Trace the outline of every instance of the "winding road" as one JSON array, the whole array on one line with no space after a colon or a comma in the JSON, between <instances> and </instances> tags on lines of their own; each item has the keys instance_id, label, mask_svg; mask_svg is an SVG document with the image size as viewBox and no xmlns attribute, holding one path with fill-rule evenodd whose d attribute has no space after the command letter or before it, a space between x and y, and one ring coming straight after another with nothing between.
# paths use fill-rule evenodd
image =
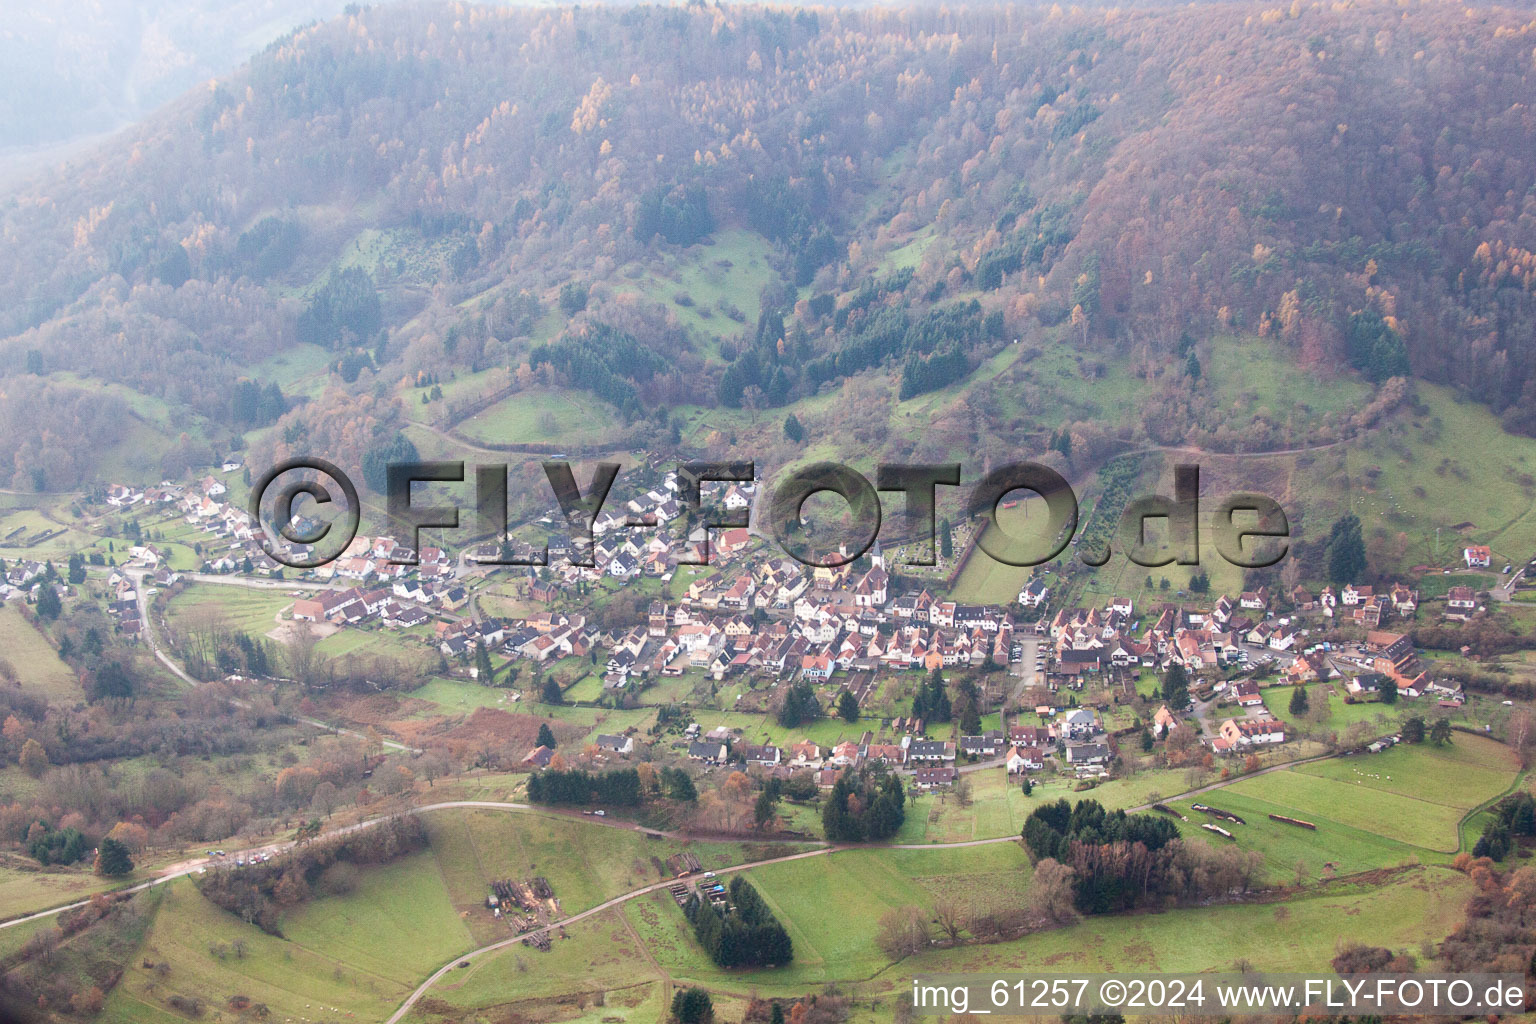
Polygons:
<instances>
[{"instance_id":1,"label":"winding road","mask_svg":"<svg viewBox=\"0 0 1536 1024\"><path fill-rule=\"evenodd\" d=\"M665 879L619 894L597 905L539 929L509 937L456 956L418 985L384 1024L398 1024L433 986L462 965L539 935L588 919L642 896L670 887L676 879ZM478 809L568 817L595 825L657 835L684 842L697 838L688 834L649 829L629 821L613 820L510 801L450 800L409 807L330 830L325 837L343 835L369 828L401 815L451 809ZM943 843L868 844L822 844L812 849L717 869L716 874L731 874L776 864L860 849L932 850L969 848L1019 842L1018 836L1003 836ZM207 870L211 865L229 863L230 857L219 859L204 857L175 864L158 876L113 893L132 894ZM1164 802L1194 797L1223 788L1238 780L1338 757L1338 752L1270 765L1250 773L1195 788L1164 798ZM15 927L81 908L89 903L89 898L1 922L0 930ZM755 843L803 844L818 841L776 837L740 837ZM290 850L296 843L290 840L243 851L279 854ZM1151 802L1126 809L1130 812L1149 810Z\"/></svg>"}]
</instances>

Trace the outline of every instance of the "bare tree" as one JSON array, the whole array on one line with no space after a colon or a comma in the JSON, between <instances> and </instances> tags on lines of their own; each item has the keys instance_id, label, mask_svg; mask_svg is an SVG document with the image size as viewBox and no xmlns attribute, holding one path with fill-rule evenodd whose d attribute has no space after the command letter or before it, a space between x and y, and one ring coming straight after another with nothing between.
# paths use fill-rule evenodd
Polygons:
<instances>
[{"instance_id":1,"label":"bare tree","mask_svg":"<svg viewBox=\"0 0 1536 1024\"><path fill-rule=\"evenodd\" d=\"M1035 865L1033 877L1029 891L1030 908L1054 924L1067 924L1076 920L1078 915L1074 903L1073 869L1050 858L1044 858Z\"/></svg>"},{"instance_id":2,"label":"bare tree","mask_svg":"<svg viewBox=\"0 0 1536 1024\"><path fill-rule=\"evenodd\" d=\"M749 385L743 390L742 401L742 407L748 411L753 424L757 423L758 413L764 404L765 396L762 388L755 385Z\"/></svg>"},{"instance_id":3,"label":"bare tree","mask_svg":"<svg viewBox=\"0 0 1536 1024\"><path fill-rule=\"evenodd\" d=\"M876 937L876 942L880 949L894 960L899 960L928 948L931 943L928 915L919 907L909 906L890 910L880 920Z\"/></svg>"},{"instance_id":4,"label":"bare tree","mask_svg":"<svg viewBox=\"0 0 1536 1024\"><path fill-rule=\"evenodd\" d=\"M330 781L322 781L316 786L312 798L312 807L315 811L324 815L327 819L331 817L335 807L339 801L339 792L336 786Z\"/></svg>"},{"instance_id":5,"label":"bare tree","mask_svg":"<svg viewBox=\"0 0 1536 1024\"><path fill-rule=\"evenodd\" d=\"M51 962L56 951L63 938L62 930L56 926L45 926L28 939L24 948L26 954L29 959L34 958L46 965Z\"/></svg>"},{"instance_id":6,"label":"bare tree","mask_svg":"<svg viewBox=\"0 0 1536 1024\"><path fill-rule=\"evenodd\" d=\"M319 680L325 659L318 649L319 639L306 624L296 624L289 634L291 638L287 644L286 656L290 672L295 681L306 688L313 688Z\"/></svg>"},{"instance_id":7,"label":"bare tree","mask_svg":"<svg viewBox=\"0 0 1536 1024\"><path fill-rule=\"evenodd\" d=\"M957 904L950 900L942 900L935 906L935 919L940 929L952 943L958 942L960 934L965 928L965 918Z\"/></svg>"},{"instance_id":8,"label":"bare tree","mask_svg":"<svg viewBox=\"0 0 1536 1024\"><path fill-rule=\"evenodd\" d=\"M435 786L435 779L448 774L449 766L446 756L439 751L433 750L426 753L417 760L421 775L428 780L429 788Z\"/></svg>"}]
</instances>

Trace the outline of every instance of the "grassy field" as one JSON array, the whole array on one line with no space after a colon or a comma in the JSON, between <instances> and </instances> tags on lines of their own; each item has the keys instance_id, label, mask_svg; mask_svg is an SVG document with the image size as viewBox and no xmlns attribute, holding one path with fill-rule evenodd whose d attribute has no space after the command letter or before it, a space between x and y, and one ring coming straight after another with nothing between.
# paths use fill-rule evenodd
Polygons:
<instances>
[{"instance_id":1,"label":"grassy field","mask_svg":"<svg viewBox=\"0 0 1536 1024\"><path fill-rule=\"evenodd\" d=\"M59 657L52 645L33 625L25 620L17 607L0 607L0 653L13 667L23 691L50 702L72 702L82 698L83 692L75 675Z\"/></svg>"},{"instance_id":2,"label":"grassy field","mask_svg":"<svg viewBox=\"0 0 1536 1024\"><path fill-rule=\"evenodd\" d=\"M1392 706L1376 702L1362 702L1351 704L1345 703L1345 679L1325 681L1306 685L1309 708L1316 709L1315 722L1308 723L1320 729L1340 731L1358 722L1374 723L1384 731L1394 728L1405 714L1424 712L1424 708L1415 709L1408 701ZM1261 688L1260 695L1269 711L1283 720L1289 721L1293 719L1288 707L1295 687L1287 684L1277 684Z\"/></svg>"},{"instance_id":3,"label":"grassy field","mask_svg":"<svg viewBox=\"0 0 1536 1024\"><path fill-rule=\"evenodd\" d=\"M931 908L942 899L976 911L1021 898L1028 885L1027 859L1015 843L968 849L933 851L860 850L752 869L747 875L789 930L797 955L789 969L726 974L717 970L703 957L681 912L665 893L629 902L624 911L654 960L673 977L717 985L760 985L773 990L804 988L827 981L863 978L876 974L890 961L872 942L880 917L890 910L911 904Z\"/></svg>"},{"instance_id":4,"label":"grassy field","mask_svg":"<svg viewBox=\"0 0 1536 1024\"><path fill-rule=\"evenodd\" d=\"M1459 399L1448 390L1422 382L1414 386L1424 410L1411 416L1401 415L1356 442L1291 461L1293 472L1286 501L1300 510L1305 522L1329 523L1347 509L1362 520L1367 542L1378 542L1379 557L1372 562L1385 571L1420 564L1442 566L1459 565L1462 545L1470 543L1490 544L1496 558L1520 563L1536 548L1536 516L1531 515L1536 484L1536 440L1506 434L1486 407ZM1477 494L1476 512L1468 512L1467 494Z\"/></svg>"},{"instance_id":5,"label":"grassy field","mask_svg":"<svg viewBox=\"0 0 1536 1024\"><path fill-rule=\"evenodd\" d=\"M786 746L807 738L827 748L848 740L857 741L867 729L879 727L879 723L860 720L850 724L836 717L824 717L793 727L781 726L772 713L756 714L727 711L712 711L700 709L693 716L705 733L719 726L742 730L740 741L747 743L770 743ZM729 705L733 696L744 689L739 682L735 689L729 686L722 690L723 703Z\"/></svg>"},{"instance_id":6,"label":"grassy field","mask_svg":"<svg viewBox=\"0 0 1536 1024\"><path fill-rule=\"evenodd\" d=\"M1516 767L1507 757L1507 748L1488 740L1458 734L1455 744L1437 749L1430 745L1400 746L1382 754L1335 759L1240 780L1205 799L1213 805L1228 809L1222 801L1230 794L1258 801L1264 814L1277 813L1316 823L1320 829L1310 842L1321 850L1339 849L1341 855L1371 859L1377 851L1345 850L1365 832L1392 843L1443 854L1455 853L1459 846L1457 825L1469 810L1505 791L1515 780ZM1252 842L1263 849L1265 835L1275 834L1266 823ZM1328 837L1345 836L1342 842Z\"/></svg>"},{"instance_id":7,"label":"grassy field","mask_svg":"<svg viewBox=\"0 0 1536 1024\"><path fill-rule=\"evenodd\" d=\"M468 913L467 925L486 941L506 933L506 925L495 921L482 905L491 879L547 877L565 913L578 913L625 891L660 880L664 875L658 864L687 846L706 867L722 867L761 857L747 847L737 843L681 843L671 840L652 840L633 830L599 826L564 816L457 810L436 812L426 817L432 838L432 850L454 908Z\"/></svg>"},{"instance_id":8,"label":"grassy field","mask_svg":"<svg viewBox=\"0 0 1536 1024\"><path fill-rule=\"evenodd\" d=\"M1092 798L1111 810L1138 806L1151 802L1155 794L1170 795L1188 788L1181 771L1146 771L1127 779L1111 780L1083 793L1074 791L1075 779L1037 777L1031 797L1024 797L1019 780L998 767L965 775L972 788L972 803L965 807L952 793L923 795L911 801L898 840L903 843L948 843L1019 834L1028 815L1041 803L1064 798L1072 802Z\"/></svg>"},{"instance_id":9,"label":"grassy field","mask_svg":"<svg viewBox=\"0 0 1536 1024\"><path fill-rule=\"evenodd\" d=\"M1406 872L1383 887L1362 891L1348 886L1284 903L1184 909L1129 917L1089 919L1073 927L1035 935L1015 943L933 952L903 963L895 974L909 976L915 972L983 972L991 970L1017 970L1022 962L1054 971L1086 970L1116 972L1139 969L1167 972L1229 970L1242 959L1268 970L1296 971L1325 969L1340 944L1354 941L1417 952L1426 941L1438 942L1458 924L1471 887L1464 877L1443 868L1422 868Z\"/></svg>"},{"instance_id":10,"label":"grassy field","mask_svg":"<svg viewBox=\"0 0 1536 1024\"><path fill-rule=\"evenodd\" d=\"M279 613L295 601L286 591L259 589L233 585L193 583L164 603L164 612L169 623L176 629L192 628L201 617L211 611L217 613L228 627L258 637L263 636L277 627Z\"/></svg>"},{"instance_id":11,"label":"grassy field","mask_svg":"<svg viewBox=\"0 0 1536 1024\"><path fill-rule=\"evenodd\" d=\"M316 644L317 651L329 657L341 657L352 654L362 653L372 656L386 656L407 659L420 659L432 656L430 649L418 640L400 633L375 626L371 628L344 627Z\"/></svg>"},{"instance_id":12,"label":"grassy field","mask_svg":"<svg viewBox=\"0 0 1536 1024\"><path fill-rule=\"evenodd\" d=\"M349 895L312 901L282 920L284 936L306 948L323 949L355 967L380 976L404 978L428 974L450 956L476 945L466 924L455 911L436 851L417 854L358 874L359 884Z\"/></svg>"},{"instance_id":13,"label":"grassy field","mask_svg":"<svg viewBox=\"0 0 1536 1024\"><path fill-rule=\"evenodd\" d=\"M828 982L856 983L875 1000L886 999L915 971L975 971L1027 962L1057 969L1222 970L1242 958L1268 969L1314 969L1327 963L1338 942L1352 938L1413 950L1450 932L1467 892L1464 878L1438 867L1409 868L1373 888L1337 883L1283 904L1224 906L1099 919L1005 944L933 951L894 967L873 942L882 915L895 907L952 905L967 913L1016 904L1027 896L1030 867L1018 843L926 850L858 849L750 869L746 873L790 931L797 959L787 970L720 972L702 956L681 913L664 892L651 894L557 932L549 954L514 945L447 977L411 1017L420 1022L518 1012L524 1019L620 1024L652 1020L678 984L705 984L729 999L751 991L791 997ZM104 1019L117 1023L177 1019L166 1007L171 994L194 995L220 1011L237 995L265 1004L275 1019L384 1019L418 980L464 951L511 935L482 905L490 879L547 877L567 915L662 878L661 861L686 845L561 816L454 809L427 814L432 848L389 865L360 871L350 892L309 902L282 920L283 938L265 935L215 908L184 881L172 885L143 948L112 996ZM1343 836L1333 830L1304 836L1315 845L1354 842L1360 849L1343 855L1340 870L1407 862L1410 848L1373 835ZM1475 770L1479 795L1497 785L1502 766L1489 747L1468 743L1465 755L1432 754L1449 766ZM690 843L707 869L792 851L731 843ZM1251 816L1263 802L1228 789L1221 791L1222 803ZM1446 794L1426 783L1411 795L1375 788L1379 795L1417 801ZM1322 775L1282 772L1320 785L1345 785ZM1276 838L1271 861L1289 857Z\"/></svg>"},{"instance_id":14,"label":"grassy field","mask_svg":"<svg viewBox=\"0 0 1536 1024\"><path fill-rule=\"evenodd\" d=\"M494 443L548 443L555 447L606 444L619 439L624 433L614 408L586 392L535 388L511 396L459 424L456 431L473 440Z\"/></svg>"},{"instance_id":15,"label":"grassy field","mask_svg":"<svg viewBox=\"0 0 1536 1024\"><path fill-rule=\"evenodd\" d=\"M1441 939L1457 921L1470 886L1463 877L1443 868L1412 868L1376 890L1340 885L1288 903L1184 909L1152 914L1087 919L1074 926L995 945L933 951L892 965L873 943L879 919L891 906L933 906L936 891L968 884L986 888L976 899L1016 900L1028 889L1023 862L979 865L980 874L954 874L954 863L907 864L886 852L842 855L752 870L748 875L790 930L797 957L790 969L726 973L711 966L693 941L681 913L669 900L655 898L633 901L625 910L654 959L672 978L740 991L753 987L765 994L790 994L827 981L867 982L866 989L905 986L913 973L1018 970L1022 963L1054 971L1089 970L1121 972L1131 969L1193 971L1230 969L1241 958L1267 969L1298 970L1324 968L1341 941L1355 940L1417 951L1424 941ZM847 894L841 899L826 899L827 892Z\"/></svg>"},{"instance_id":16,"label":"grassy field","mask_svg":"<svg viewBox=\"0 0 1536 1024\"><path fill-rule=\"evenodd\" d=\"M74 868L44 868L18 855L14 859L8 858L0 870L0 921L81 899L122 883L115 880L103 879L86 869Z\"/></svg>"},{"instance_id":17,"label":"grassy field","mask_svg":"<svg viewBox=\"0 0 1536 1024\"><path fill-rule=\"evenodd\" d=\"M455 1011L479 1011L512 1004L524 1020L575 1022L651 1022L665 1019L666 1011L662 995L665 979L622 912L613 910L570 926L545 954L515 945L476 960L432 989L431 997ZM441 1015L423 1011L419 1004L409 1021L441 1021Z\"/></svg>"},{"instance_id":18,"label":"grassy field","mask_svg":"<svg viewBox=\"0 0 1536 1024\"><path fill-rule=\"evenodd\" d=\"M1290 420L1294 432L1302 433L1316 420L1351 414L1370 398L1370 385L1350 375L1313 373L1298 366L1287 356L1277 352L1273 343L1257 337L1228 335L1213 338L1204 360L1202 379L1219 395L1219 403L1241 422L1260 417L1271 420Z\"/></svg>"},{"instance_id":19,"label":"grassy field","mask_svg":"<svg viewBox=\"0 0 1536 1024\"><path fill-rule=\"evenodd\" d=\"M490 880L547 877L566 915L583 911L613 896L663 878L665 857L687 848L709 869L794 851L795 847L756 848L738 843L689 843L649 839L637 832L555 815L451 809L425 815L432 841L430 849L382 866L358 870L349 892L317 898L288 913L280 922L282 937L267 935L213 906L186 880L171 884L146 941L111 998L104 1020L119 1022L183 1019L167 1006L171 995L201 998L209 1011L223 1012L236 995L267 1005L271 1020L384 1019L422 978L464 951L510 936L510 928L483 907ZM603 943L560 939L548 956L517 947L515 955L491 959L468 975L494 1000L508 990L520 993L518 978L550 990L590 984L590 975L558 967L571 957L591 956ZM611 964L614 987L632 988L642 952L632 943ZM624 921L617 913L571 927L576 939ZM534 969L525 976L514 962L519 953Z\"/></svg>"},{"instance_id":20,"label":"grassy field","mask_svg":"<svg viewBox=\"0 0 1536 1024\"><path fill-rule=\"evenodd\" d=\"M778 278L772 266L772 247L759 235L746 229L728 228L715 232L708 246L691 246L665 257L659 270L655 259L623 268L613 290L615 296L637 295L664 306L685 327L691 330L711 357L718 357L718 339L748 332L755 326L759 312L759 297L767 284Z\"/></svg>"},{"instance_id":21,"label":"grassy field","mask_svg":"<svg viewBox=\"0 0 1536 1024\"><path fill-rule=\"evenodd\" d=\"M1287 903L1213 907L1099 919L1005 943L937 950L892 965L872 942L881 915L894 906L932 906L940 898L980 907L990 900L1016 900L1025 892L1027 873L1016 847L1000 846L980 857L971 849L962 863L953 852L860 851L752 870L749 877L789 927L797 959L787 970L720 972L702 956L680 912L665 894L652 894L578 926L547 955L513 947L476 964L431 993L449 1014L515 1010L531 1020L643 1021L646 1002L678 985L701 984L714 990L717 1008L747 994L794 998L829 982L857 986L852 1022L890 1021L893 999L914 973L1017 971L1023 963L1053 971L1229 970L1242 959L1271 970L1314 970L1325 967L1341 941L1356 940L1416 951L1427 941L1438 941L1455 925L1470 888L1464 878L1443 869L1411 868L1372 891L1336 884ZM442 1017L419 1011L411 1019L424 1022Z\"/></svg>"},{"instance_id":22,"label":"grassy field","mask_svg":"<svg viewBox=\"0 0 1536 1024\"><path fill-rule=\"evenodd\" d=\"M241 996L266 1005L273 1018L283 1020L354 1018L381 1021L404 999L411 987L410 978L397 969L376 972L346 959L350 946L340 950L317 949L292 940L267 934L210 904L189 882L179 881L170 885L140 954L131 961L121 982L113 991L102 1020L113 1022L158 1022L188 1018L171 1010L167 1001L174 995L202 1000L204 1004L224 1011L231 997ZM415 959L423 954L407 948L437 938L433 931L417 944L411 928L395 928L393 933L367 936L380 947ZM399 898L375 887L373 878L363 877L354 896L330 902L338 913L346 914L361 895L378 899ZM459 950L439 949L445 959ZM154 965L167 964L164 974Z\"/></svg>"}]
</instances>

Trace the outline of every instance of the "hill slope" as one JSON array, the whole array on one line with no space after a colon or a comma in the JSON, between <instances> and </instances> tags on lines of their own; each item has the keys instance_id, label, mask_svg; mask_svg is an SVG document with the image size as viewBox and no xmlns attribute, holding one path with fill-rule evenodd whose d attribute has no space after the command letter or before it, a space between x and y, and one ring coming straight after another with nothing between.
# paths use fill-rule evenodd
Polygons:
<instances>
[{"instance_id":1,"label":"hill slope","mask_svg":"<svg viewBox=\"0 0 1536 1024\"><path fill-rule=\"evenodd\" d=\"M1171 10L833 10L632 8L547 12L422 3L368 10L289 35L228 79L190 94L66 173L18 191L2 203L0 369L20 411L0 446L12 487L72 488L93 479L112 432L100 422L61 432L45 425L104 380L169 409L190 429L156 453L180 465L249 440L271 455L297 445L353 461L411 419L443 427L541 382L589 391L637 438L731 445L738 425L765 409L921 395L998 372L992 358L1012 338L1075 350L1090 380L1113 364L1147 385L1139 410L1117 426L1164 443L1246 432L1251 418L1198 387L1202 367L1232 334L1261 337L1268 354L1319 378L1416 375L1466 389L1520 431L1536 429L1532 291L1536 284L1536 166L1527 160L1536 22L1500 8L1232 4ZM989 408L984 394L968 410L999 454L1068 424L1046 408ZM283 353L314 351L301 379L272 369ZM700 420L669 421L673 409L719 406ZM1265 436L1292 431L1280 416L1258 425ZM872 429L868 446L903 444Z\"/></svg>"}]
</instances>

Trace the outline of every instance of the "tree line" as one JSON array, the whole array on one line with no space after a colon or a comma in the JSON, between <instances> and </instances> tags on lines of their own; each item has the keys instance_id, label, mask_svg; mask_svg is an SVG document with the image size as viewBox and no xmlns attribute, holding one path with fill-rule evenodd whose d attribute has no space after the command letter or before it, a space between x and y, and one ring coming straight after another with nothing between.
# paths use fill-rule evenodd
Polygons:
<instances>
[{"instance_id":1,"label":"tree line","mask_svg":"<svg viewBox=\"0 0 1536 1024\"><path fill-rule=\"evenodd\" d=\"M582 805L598 803L620 806L638 806L643 800L643 791L638 771L632 767L592 773L582 769L542 771L529 776L527 791L528 798L532 803Z\"/></svg>"}]
</instances>

